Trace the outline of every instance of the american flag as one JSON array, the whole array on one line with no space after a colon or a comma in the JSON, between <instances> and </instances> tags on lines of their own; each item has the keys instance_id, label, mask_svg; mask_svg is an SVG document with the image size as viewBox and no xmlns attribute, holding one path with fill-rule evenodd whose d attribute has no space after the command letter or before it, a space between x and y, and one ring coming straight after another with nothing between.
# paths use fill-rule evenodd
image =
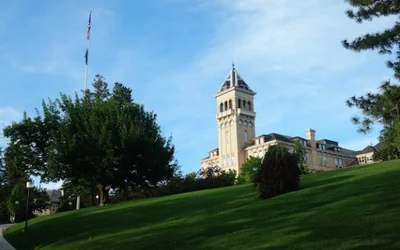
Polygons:
<instances>
[{"instance_id":1,"label":"american flag","mask_svg":"<svg viewBox=\"0 0 400 250\"><path fill-rule=\"evenodd\" d=\"M91 11L90 11L88 23L87 28L87 40L90 40L90 36L91 22Z\"/></svg>"}]
</instances>

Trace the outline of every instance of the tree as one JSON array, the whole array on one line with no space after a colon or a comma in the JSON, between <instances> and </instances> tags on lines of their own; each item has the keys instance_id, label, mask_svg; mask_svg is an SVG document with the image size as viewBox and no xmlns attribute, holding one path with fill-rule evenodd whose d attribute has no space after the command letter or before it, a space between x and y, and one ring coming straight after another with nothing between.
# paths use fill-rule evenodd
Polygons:
<instances>
[{"instance_id":1,"label":"tree","mask_svg":"<svg viewBox=\"0 0 400 250\"><path fill-rule=\"evenodd\" d=\"M0 156L0 189L1 197L7 197L0 200L1 220L8 223L13 216L15 221L21 221L25 219L26 195L27 195L26 182L30 180L28 174L26 166L24 164L26 159L23 158L22 150L19 146L19 144L9 144L4 153L4 157ZM48 204L49 198L45 190L34 187L30 192L30 197L28 209L28 218L34 217L32 211L41 211L48 208ZM17 200L20 204L15 204Z\"/></svg>"},{"instance_id":2,"label":"tree","mask_svg":"<svg viewBox=\"0 0 400 250\"><path fill-rule=\"evenodd\" d=\"M237 179L237 184L244 184L253 183L256 172L257 172L261 165L261 158L259 158L251 156L250 158L246 160L246 161L241 167L240 172Z\"/></svg>"},{"instance_id":3,"label":"tree","mask_svg":"<svg viewBox=\"0 0 400 250\"><path fill-rule=\"evenodd\" d=\"M298 186L300 181L299 177L301 173L299 168L298 159L296 155L289 152L284 146L278 145L272 145L267 151L262 161L261 167L258 172L254 181L254 182L258 189L259 197L263 199L272 197L295 190Z\"/></svg>"},{"instance_id":4,"label":"tree","mask_svg":"<svg viewBox=\"0 0 400 250\"><path fill-rule=\"evenodd\" d=\"M353 50L358 52L366 50L373 50L378 49L380 54L396 54L395 59L387 61L387 66L394 70L396 79L400 79L400 52L399 48L400 40L400 22L396 21L392 27L385 30L384 31L371 34L366 34L357 38L352 41L345 40L341 41L345 48ZM347 10L346 13L349 18L361 23L365 21L371 21L375 18L378 18L384 16L393 16L397 18L400 13L400 1L396 0L392 1L384 0L346 0L351 6L357 9L356 11L352 10Z\"/></svg>"},{"instance_id":5,"label":"tree","mask_svg":"<svg viewBox=\"0 0 400 250\"><path fill-rule=\"evenodd\" d=\"M357 116L352 118L352 122L358 126L358 132L366 134L371 131L373 124L378 123L383 126L380 138L384 149L380 155L385 159L396 157L399 146L399 133L393 133L393 126L398 126L400 115L400 86L391 84L389 80L382 83L377 94L369 93L359 97L355 96L346 101L347 106L352 107L356 107L362 111L363 117L361 118ZM369 50L378 50L380 54L396 54L392 59L387 61L387 66L394 71L394 75L397 80L400 80L400 22L396 20L392 27L388 28L383 31L364 35L356 38L353 41L343 40L342 43L345 48L358 52ZM348 10L346 13L348 17L355 20L360 23L384 16L393 16L397 18L400 13L400 1L374 0L348 0L346 1L357 10Z\"/></svg>"},{"instance_id":6,"label":"tree","mask_svg":"<svg viewBox=\"0 0 400 250\"><path fill-rule=\"evenodd\" d=\"M1 147L0 150L0 197L7 197L8 193L6 189L5 167L4 161L3 152L2 148ZM0 224L8 222L8 218L7 215L8 213L7 208L6 199L0 199Z\"/></svg>"},{"instance_id":7,"label":"tree","mask_svg":"<svg viewBox=\"0 0 400 250\"><path fill-rule=\"evenodd\" d=\"M178 167L174 154L174 148L171 137L165 139L161 134L161 130L157 123L155 114L144 110L144 106L133 102L130 89L119 83L115 84L112 93L108 88L108 84L102 76L97 75L93 83L94 93L87 89L81 98L76 93L74 98L62 93L59 99L42 102L43 115L38 113L34 118L30 118L25 115L23 120L5 128L4 133L14 145L18 145L24 164L31 173L39 175L43 181L55 181L67 179L73 185L78 186L82 184L97 188L100 195L100 205L103 205L104 198L109 188L156 188L159 182L170 179Z\"/></svg>"},{"instance_id":8,"label":"tree","mask_svg":"<svg viewBox=\"0 0 400 250\"><path fill-rule=\"evenodd\" d=\"M298 141L296 141L294 147L293 155L297 158L299 168L300 168L302 174L309 174L313 172L308 168L306 158L306 154L307 154L306 150L302 144Z\"/></svg>"}]
</instances>

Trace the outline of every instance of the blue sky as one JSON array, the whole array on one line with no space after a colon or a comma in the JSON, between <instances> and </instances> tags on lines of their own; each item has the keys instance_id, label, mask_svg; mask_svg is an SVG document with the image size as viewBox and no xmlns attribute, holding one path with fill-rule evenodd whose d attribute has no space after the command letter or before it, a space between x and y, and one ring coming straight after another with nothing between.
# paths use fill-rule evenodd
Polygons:
<instances>
[{"instance_id":1,"label":"blue sky","mask_svg":"<svg viewBox=\"0 0 400 250\"><path fill-rule=\"evenodd\" d=\"M305 128L315 128L317 139L328 138L338 141L343 147L357 150L377 141L378 129L367 135L358 134L355 127L350 121L350 117L359 111L345 107L345 101L348 97L376 90L380 82L391 78L392 72L385 67L386 57L374 52L354 53L343 48L340 41L346 38L351 39L366 32L375 32L390 26L394 19L387 18L359 25L346 17L344 12L349 7L344 1L332 0L307 0L303 1L283 0L158 0L139 1L71 0L64 1L42 0L37 2L28 0L0 1L0 4L0 107L0 124L5 125L20 118L24 110L33 116L35 107L39 107L42 99L58 97L60 92L70 94L83 88L84 80L84 55L86 47L86 28L89 10L93 10L89 67L89 80L97 73L105 76L111 86L116 80L132 88L135 101L144 104L147 110L155 111L165 136L173 135L176 151L176 156L184 172L195 171L200 167L199 161L207 155L208 150L217 147L217 127L215 117L216 107L214 95L227 75L233 59L240 74L257 94L255 98L256 120L256 135L274 132L290 135L305 136Z\"/></svg>"}]
</instances>

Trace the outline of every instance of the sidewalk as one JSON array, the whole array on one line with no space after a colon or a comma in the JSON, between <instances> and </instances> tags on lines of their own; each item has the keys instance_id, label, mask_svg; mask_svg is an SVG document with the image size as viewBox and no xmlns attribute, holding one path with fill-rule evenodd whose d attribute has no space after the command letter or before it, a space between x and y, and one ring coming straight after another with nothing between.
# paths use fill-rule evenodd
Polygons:
<instances>
[{"instance_id":1,"label":"sidewalk","mask_svg":"<svg viewBox=\"0 0 400 250\"><path fill-rule=\"evenodd\" d=\"M2 224L4 225L0 225L0 250L15 250L15 248L14 248L6 241L2 235L3 230L8 227L12 225L13 224Z\"/></svg>"}]
</instances>

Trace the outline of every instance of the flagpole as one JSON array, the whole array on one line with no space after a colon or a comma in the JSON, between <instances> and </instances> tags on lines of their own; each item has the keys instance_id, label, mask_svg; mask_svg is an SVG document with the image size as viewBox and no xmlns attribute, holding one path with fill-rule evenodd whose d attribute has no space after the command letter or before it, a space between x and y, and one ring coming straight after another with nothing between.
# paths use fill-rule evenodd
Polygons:
<instances>
[{"instance_id":1,"label":"flagpole","mask_svg":"<svg viewBox=\"0 0 400 250\"><path fill-rule=\"evenodd\" d=\"M87 35L86 33L87 41L87 48L85 58L86 63L85 70L85 76L84 89L86 92L88 85L87 87L88 75L88 64L89 58L90 40L91 22L91 15L92 11L90 11L88 23L87 28Z\"/></svg>"}]
</instances>

